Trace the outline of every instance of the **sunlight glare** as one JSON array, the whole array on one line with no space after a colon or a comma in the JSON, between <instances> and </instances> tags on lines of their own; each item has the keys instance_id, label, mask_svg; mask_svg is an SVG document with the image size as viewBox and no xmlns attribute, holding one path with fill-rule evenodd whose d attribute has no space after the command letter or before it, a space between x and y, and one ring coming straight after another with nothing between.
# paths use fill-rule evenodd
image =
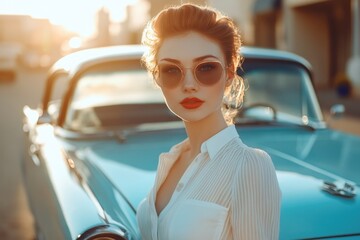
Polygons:
<instances>
[{"instance_id":1,"label":"sunlight glare","mask_svg":"<svg viewBox=\"0 0 360 240\"><path fill-rule=\"evenodd\" d=\"M0 4L0 14L5 14L28 15L35 18L44 18L49 19L51 23L62 26L68 30L77 33L82 36L89 36L95 33L96 22L95 24L97 10L105 6L109 11L112 20L119 21L123 21L126 15L126 6L133 4L138 0L123 0L119 1L113 0L55 0L51 1L45 0L30 0L26 1L18 0L13 0L9 1L2 1Z\"/></svg>"},{"instance_id":2,"label":"sunlight glare","mask_svg":"<svg viewBox=\"0 0 360 240\"><path fill-rule=\"evenodd\" d=\"M81 38L77 37L72 37L69 41L69 46L74 49L80 48L82 46L82 42Z\"/></svg>"}]
</instances>

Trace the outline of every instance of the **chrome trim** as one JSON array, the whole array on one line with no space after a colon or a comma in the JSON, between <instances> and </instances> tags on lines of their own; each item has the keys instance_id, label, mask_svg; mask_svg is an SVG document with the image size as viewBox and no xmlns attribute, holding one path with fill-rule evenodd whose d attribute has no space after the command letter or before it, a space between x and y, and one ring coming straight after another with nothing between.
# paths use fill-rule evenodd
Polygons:
<instances>
[{"instance_id":1,"label":"chrome trim","mask_svg":"<svg viewBox=\"0 0 360 240\"><path fill-rule=\"evenodd\" d=\"M119 128L111 130L112 129L106 130L100 130L89 133L78 132L65 129L57 125L54 129L54 134L59 137L64 139L73 140L95 140L101 138L112 138L116 139L121 143L125 143L128 136L135 133L142 132L146 132L167 130L184 128L183 121L170 121L172 122L149 123L140 124L136 126L127 128Z\"/></svg>"},{"instance_id":2,"label":"chrome trim","mask_svg":"<svg viewBox=\"0 0 360 240\"><path fill-rule=\"evenodd\" d=\"M324 181L324 184L321 189L333 195L342 197L347 198L354 198L356 195L355 188L354 184L348 182L338 181L334 182L330 182Z\"/></svg>"},{"instance_id":3,"label":"chrome trim","mask_svg":"<svg viewBox=\"0 0 360 240\"><path fill-rule=\"evenodd\" d=\"M117 226L106 224L108 225L104 225L96 226L87 230L76 238L78 240L94 240L98 237L108 237L109 239L120 240L129 240L131 239L126 230L121 228Z\"/></svg>"},{"instance_id":4,"label":"chrome trim","mask_svg":"<svg viewBox=\"0 0 360 240\"><path fill-rule=\"evenodd\" d=\"M330 115L334 118L339 118L343 117L343 116L345 113L345 106L342 104L337 104L333 105L330 109Z\"/></svg>"}]
</instances>

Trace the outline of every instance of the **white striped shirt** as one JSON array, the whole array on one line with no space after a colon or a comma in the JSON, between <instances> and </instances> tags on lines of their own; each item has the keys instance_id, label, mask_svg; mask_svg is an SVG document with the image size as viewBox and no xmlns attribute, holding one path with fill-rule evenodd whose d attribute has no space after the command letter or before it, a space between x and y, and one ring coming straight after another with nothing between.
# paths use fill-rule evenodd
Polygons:
<instances>
[{"instance_id":1,"label":"white striped shirt","mask_svg":"<svg viewBox=\"0 0 360 240\"><path fill-rule=\"evenodd\" d=\"M161 154L154 186L147 197L142 201L138 208L137 217L142 239L147 240L180 240L243 239L249 240L264 239L278 239L280 215L280 204L281 194L272 162L270 156L262 150L251 148L242 143L234 126L232 125L213 136L202 144L200 153L191 163L182 176L167 206L157 215L155 204L156 193L166 178L172 166L183 150L187 148L189 143L188 139L171 148L170 152Z\"/></svg>"}]
</instances>

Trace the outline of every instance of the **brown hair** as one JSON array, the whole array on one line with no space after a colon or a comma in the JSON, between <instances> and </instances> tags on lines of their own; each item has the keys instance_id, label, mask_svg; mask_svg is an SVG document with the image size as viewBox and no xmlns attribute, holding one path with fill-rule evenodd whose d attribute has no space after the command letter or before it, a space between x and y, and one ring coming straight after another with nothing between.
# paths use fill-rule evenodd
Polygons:
<instances>
[{"instance_id":1,"label":"brown hair","mask_svg":"<svg viewBox=\"0 0 360 240\"><path fill-rule=\"evenodd\" d=\"M226 89L224 96L224 103L227 111L233 108L239 108L242 102L244 87L243 80L235 72L240 63L241 65L239 52L241 45L241 40L239 32L233 21L229 18L213 8L188 3L178 6L170 7L163 10L151 20L149 22L144 30L142 38L142 43L148 47L148 52L143 56L142 60L145 64L149 72L154 75L157 64L157 55L163 41L167 38L191 31L195 31L218 43L224 54L227 67L233 77L231 86ZM229 120L226 115L224 116Z\"/></svg>"}]
</instances>

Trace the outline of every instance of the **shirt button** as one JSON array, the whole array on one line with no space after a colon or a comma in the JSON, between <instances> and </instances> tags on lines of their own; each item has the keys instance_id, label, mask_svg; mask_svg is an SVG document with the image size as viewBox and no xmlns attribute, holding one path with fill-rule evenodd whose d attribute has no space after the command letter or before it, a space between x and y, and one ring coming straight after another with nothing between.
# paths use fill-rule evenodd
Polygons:
<instances>
[{"instance_id":1,"label":"shirt button","mask_svg":"<svg viewBox=\"0 0 360 240\"><path fill-rule=\"evenodd\" d=\"M179 192L183 189L184 185L183 183L179 183L176 189L177 192Z\"/></svg>"}]
</instances>

